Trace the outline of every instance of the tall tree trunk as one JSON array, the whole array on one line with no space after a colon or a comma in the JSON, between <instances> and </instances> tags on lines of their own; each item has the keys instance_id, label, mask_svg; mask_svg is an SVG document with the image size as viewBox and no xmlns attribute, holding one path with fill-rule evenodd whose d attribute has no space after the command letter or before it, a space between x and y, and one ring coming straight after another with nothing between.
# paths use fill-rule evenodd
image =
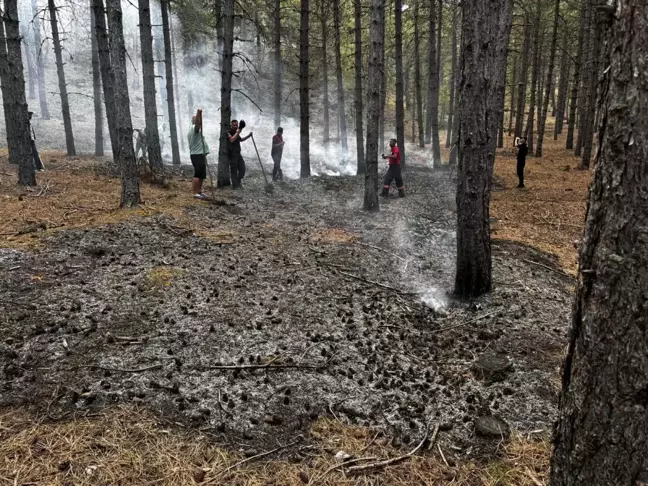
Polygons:
<instances>
[{"instance_id":1,"label":"tall tree trunk","mask_svg":"<svg viewBox=\"0 0 648 486\"><path fill-rule=\"evenodd\" d=\"M44 60L41 51L41 42L40 23L37 0L31 0L32 13L33 17L33 35L34 45L36 49L37 57L37 69L38 89L41 118L48 121L50 118L47 101L47 93L45 83L45 69Z\"/></svg>"},{"instance_id":2,"label":"tall tree trunk","mask_svg":"<svg viewBox=\"0 0 648 486\"><path fill-rule=\"evenodd\" d=\"M31 46L27 39L27 33L25 28L21 25L21 34L23 41L24 45L25 59L27 65L28 77L28 100L34 100L36 96L36 92L35 88L36 82L36 69L34 65L33 57L34 57L33 51Z\"/></svg>"},{"instance_id":3,"label":"tall tree trunk","mask_svg":"<svg viewBox=\"0 0 648 486\"><path fill-rule=\"evenodd\" d=\"M173 165L181 165L178 140L178 133L176 121L175 94L175 83L178 79L174 79L171 40L169 19L168 10L168 0L161 0L161 12L164 47L164 58L166 77L167 107L172 151L172 161Z\"/></svg>"},{"instance_id":4,"label":"tall tree trunk","mask_svg":"<svg viewBox=\"0 0 648 486\"><path fill-rule=\"evenodd\" d=\"M563 370L559 417L554 437L555 446L551 463L550 485L555 486L641 486L648 480L647 404L648 396L648 354L646 296L648 285L648 205L645 198L648 193L648 117L648 26L645 0L622 0L615 2L605 64L607 72L602 91L602 112L596 168L588 206L587 222L580 254L579 281L572 316L569 344Z\"/></svg>"},{"instance_id":5,"label":"tall tree trunk","mask_svg":"<svg viewBox=\"0 0 648 486\"><path fill-rule=\"evenodd\" d=\"M526 128L525 129L525 135L527 138L528 152L531 154L534 150L534 129L536 102L537 89L540 67L540 58L541 40L540 36L541 6L541 0L537 0L536 7L536 17L534 23L534 49L533 58L532 81L530 102Z\"/></svg>"},{"instance_id":6,"label":"tall tree trunk","mask_svg":"<svg viewBox=\"0 0 648 486\"><path fill-rule=\"evenodd\" d=\"M419 45L420 41L419 28L419 0L415 0L415 15L414 24L415 28L414 41L414 47L415 51L414 55L415 71L415 91L416 119L418 123L419 147L424 148L425 146L423 116L423 111L422 107L423 103L421 81L421 69L420 50Z\"/></svg>"},{"instance_id":7,"label":"tall tree trunk","mask_svg":"<svg viewBox=\"0 0 648 486\"><path fill-rule=\"evenodd\" d=\"M456 107L455 106L455 73L457 61L457 14L459 8L456 1L453 4L452 16L451 53L451 64L450 87L450 93L448 109L448 126L446 136L446 143L445 141L446 148L450 148L453 135L452 133L453 123L453 118Z\"/></svg>"},{"instance_id":8,"label":"tall tree trunk","mask_svg":"<svg viewBox=\"0 0 648 486\"><path fill-rule=\"evenodd\" d=\"M275 128L281 127L281 107L282 85L282 72L281 49L281 0L275 0L274 3L274 82L274 120Z\"/></svg>"},{"instance_id":9,"label":"tall tree trunk","mask_svg":"<svg viewBox=\"0 0 648 486\"><path fill-rule=\"evenodd\" d=\"M442 47L442 29L443 7L443 0L438 0L437 16L438 14L436 29L437 36L436 59L437 70L436 70L438 78L437 82L439 89L443 83L443 64L441 59Z\"/></svg>"},{"instance_id":10,"label":"tall tree trunk","mask_svg":"<svg viewBox=\"0 0 648 486\"><path fill-rule=\"evenodd\" d=\"M500 118L498 133L497 138L497 147L499 148L503 148L504 146L504 110L502 110Z\"/></svg>"},{"instance_id":11,"label":"tall tree trunk","mask_svg":"<svg viewBox=\"0 0 648 486\"><path fill-rule=\"evenodd\" d=\"M363 209L369 211L379 211L378 186L378 154L379 130L382 95L381 83L384 78L384 40L385 18L385 0L371 0L370 41L369 60L367 82L367 133L365 186Z\"/></svg>"},{"instance_id":12,"label":"tall tree trunk","mask_svg":"<svg viewBox=\"0 0 648 486\"><path fill-rule=\"evenodd\" d=\"M149 0L139 0L139 19L143 82L147 147L149 160L153 173L155 179L160 180L163 176L164 170L161 151L158 128L157 102L155 84L156 77L155 72L155 64L153 50L153 41L151 21L151 12Z\"/></svg>"},{"instance_id":13,"label":"tall tree trunk","mask_svg":"<svg viewBox=\"0 0 648 486\"><path fill-rule=\"evenodd\" d=\"M111 61L114 77L114 90L116 121L115 132L117 137L118 151L118 161L121 171L122 184L121 207L133 207L139 205L140 201L139 178L139 173L133 146L133 134L128 85L126 70L126 52L123 31L123 17L120 0L107 0L107 13L111 54Z\"/></svg>"},{"instance_id":14,"label":"tall tree trunk","mask_svg":"<svg viewBox=\"0 0 648 486\"><path fill-rule=\"evenodd\" d=\"M455 77L454 81L455 87L455 107L453 119L452 134L452 142L449 155L449 165L452 167L457 167L457 163L459 148L459 137L461 126L460 122L461 120L461 84L463 60L463 39L460 48L460 53L457 60L457 65L455 69Z\"/></svg>"},{"instance_id":15,"label":"tall tree trunk","mask_svg":"<svg viewBox=\"0 0 648 486\"><path fill-rule=\"evenodd\" d=\"M546 89L542 107L542 112L538 129L538 141L536 149L536 157L542 157L543 140L549 102L552 92L555 92L554 81L554 69L557 41L557 31L560 15L560 0L555 0L554 17L552 36L551 42L549 64L548 63L546 82Z\"/></svg>"},{"instance_id":16,"label":"tall tree trunk","mask_svg":"<svg viewBox=\"0 0 648 486\"><path fill-rule=\"evenodd\" d=\"M441 165L441 159L439 133L439 115L438 111L439 103L439 86L438 59L435 42L436 23L435 8L436 0L430 0L428 51L428 91L427 96L428 100L426 124L426 128L430 126L430 142L432 146L432 160L433 166Z\"/></svg>"},{"instance_id":17,"label":"tall tree trunk","mask_svg":"<svg viewBox=\"0 0 648 486\"><path fill-rule=\"evenodd\" d=\"M510 137L513 132L513 121L515 109L516 99L515 97L517 85L517 71L520 57L517 55L513 62L512 69L512 73L510 87L509 119L508 124L508 136Z\"/></svg>"},{"instance_id":18,"label":"tall tree trunk","mask_svg":"<svg viewBox=\"0 0 648 486\"><path fill-rule=\"evenodd\" d=\"M593 14L592 9L591 0L585 0L583 7L585 10L585 30L583 36L583 50L581 58L581 71L580 88L578 104L578 129L575 150L575 156L582 156L582 136L585 129L584 124L586 120L586 115L589 97L589 90L592 73L591 71L592 33L593 24L592 19Z\"/></svg>"},{"instance_id":19,"label":"tall tree trunk","mask_svg":"<svg viewBox=\"0 0 648 486\"><path fill-rule=\"evenodd\" d=\"M67 155L72 156L76 155L74 139L71 120L70 110L62 54L62 49L58 30L57 9L53 0L48 0L48 4L51 26L52 37L54 48L56 63L63 121L66 141Z\"/></svg>"},{"instance_id":20,"label":"tall tree trunk","mask_svg":"<svg viewBox=\"0 0 648 486\"><path fill-rule=\"evenodd\" d=\"M326 146L330 139L330 110L329 87L328 52L328 13L326 10L326 2L320 1L321 11L322 45L322 58L323 80L323 142Z\"/></svg>"},{"instance_id":21,"label":"tall tree trunk","mask_svg":"<svg viewBox=\"0 0 648 486\"><path fill-rule=\"evenodd\" d=\"M178 87L181 83L180 77L178 76L176 55L175 38L173 27L173 22L172 18L169 18L169 34L171 42L171 63L173 67L174 97L176 101L176 110L175 108L176 118L182 113L180 93ZM179 132L180 147L184 150L187 142L181 128ZM178 126L183 127L183 123L176 119L176 132L178 132ZM217 29L217 32L222 32L222 19L219 15L220 21L220 30ZM220 49L221 57L222 55L222 45Z\"/></svg>"},{"instance_id":22,"label":"tall tree trunk","mask_svg":"<svg viewBox=\"0 0 648 486\"><path fill-rule=\"evenodd\" d=\"M362 13L362 7L361 0L354 0L355 33L355 107L356 141L357 163L357 174L364 174L366 169L365 162L364 132L363 123L363 98L362 75L362 65L363 61L362 50L362 27L361 23Z\"/></svg>"},{"instance_id":23,"label":"tall tree trunk","mask_svg":"<svg viewBox=\"0 0 648 486\"><path fill-rule=\"evenodd\" d=\"M394 20L395 30L395 71L396 79L395 83L396 91L396 133L397 143L400 148L401 156L401 167L404 168L405 160L405 150L404 99L403 72L403 51L402 28L402 0L395 0Z\"/></svg>"},{"instance_id":24,"label":"tall tree trunk","mask_svg":"<svg viewBox=\"0 0 648 486\"><path fill-rule=\"evenodd\" d=\"M300 0L300 54L299 58L300 64L300 156L300 178L310 177L311 173L310 161L309 138L309 123L310 119L309 100L309 0Z\"/></svg>"},{"instance_id":25,"label":"tall tree trunk","mask_svg":"<svg viewBox=\"0 0 648 486\"><path fill-rule=\"evenodd\" d=\"M387 79L387 72L383 63L383 69L381 73L380 88L380 105L379 134L379 141L381 150L384 150L385 146L385 109L386 101ZM382 53L384 61L385 49L384 39L383 41L382 46L383 51ZM383 31L383 40L384 38L384 29ZM383 29L385 27L383 24Z\"/></svg>"},{"instance_id":26,"label":"tall tree trunk","mask_svg":"<svg viewBox=\"0 0 648 486\"><path fill-rule=\"evenodd\" d=\"M114 160L119 161L119 147L116 129L117 124L117 120L115 96L115 80L110 51L108 34L106 26L106 18L103 0L91 0L95 27L94 34L97 41L98 53L104 102L111 144L111 148Z\"/></svg>"},{"instance_id":27,"label":"tall tree trunk","mask_svg":"<svg viewBox=\"0 0 648 486\"><path fill-rule=\"evenodd\" d=\"M566 140L566 149L570 150L574 149L574 134L576 125L577 109L581 102L582 95L579 91L581 80L581 73L583 66L585 43L585 36L587 25L587 0L581 0L580 25L578 46L577 50L577 54L574 65L574 72L570 97L569 113L568 120L568 128Z\"/></svg>"},{"instance_id":28,"label":"tall tree trunk","mask_svg":"<svg viewBox=\"0 0 648 486\"><path fill-rule=\"evenodd\" d=\"M4 0L4 28L0 35L0 79L2 86L3 101L5 108L5 122L7 126L12 125L7 130L7 141L9 162L18 165L18 180L21 185L30 186L36 186L35 168L32 156L31 137L29 125L29 118L25 90L17 0Z\"/></svg>"},{"instance_id":29,"label":"tall tree trunk","mask_svg":"<svg viewBox=\"0 0 648 486\"><path fill-rule=\"evenodd\" d=\"M568 40L566 23L562 19L561 60L558 85L558 94L556 110L556 120L554 134L554 140L557 140L557 136L563 132L564 120L567 103L567 97L569 85L569 80L570 62L568 50Z\"/></svg>"},{"instance_id":30,"label":"tall tree trunk","mask_svg":"<svg viewBox=\"0 0 648 486\"><path fill-rule=\"evenodd\" d=\"M158 109L158 112L163 121L168 121L168 98L166 86L166 73L164 65L164 46L163 31L159 28L161 25L161 15L157 8L158 3L154 2L150 7L151 19L151 28L153 39L153 56L155 77L157 78L161 103ZM161 138L165 134L160 134Z\"/></svg>"},{"instance_id":31,"label":"tall tree trunk","mask_svg":"<svg viewBox=\"0 0 648 486\"><path fill-rule=\"evenodd\" d=\"M96 22L92 2L92 0L90 0L91 34L92 69L93 81L93 93L95 124L95 156L104 156L103 121L103 110L101 94L101 77L99 55L96 33Z\"/></svg>"},{"instance_id":32,"label":"tall tree trunk","mask_svg":"<svg viewBox=\"0 0 648 486\"><path fill-rule=\"evenodd\" d=\"M462 21L463 53L462 81L461 85L459 159L457 194L457 261L455 283L455 293L462 297L475 297L489 291L492 285L491 270L492 270L489 215L490 187L495 155L496 132L504 102L504 93L506 78L506 60L512 17L512 0L485 2L478 0L464 0Z\"/></svg>"},{"instance_id":33,"label":"tall tree trunk","mask_svg":"<svg viewBox=\"0 0 648 486\"><path fill-rule=\"evenodd\" d=\"M589 169L593 142L594 129L596 109L597 91L599 72L599 66L602 37L602 27L597 20L597 14L596 7L592 7L592 18L593 32L591 60L587 104L583 126L582 144L583 146L581 164L581 169Z\"/></svg>"},{"instance_id":34,"label":"tall tree trunk","mask_svg":"<svg viewBox=\"0 0 648 486\"><path fill-rule=\"evenodd\" d=\"M341 53L340 12L340 0L333 0L334 16L335 46L337 85L338 107L338 112L340 127L340 134L342 149L342 156L345 161L348 156L348 140L346 118L345 102Z\"/></svg>"},{"instance_id":35,"label":"tall tree trunk","mask_svg":"<svg viewBox=\"0 0 648 486\"><path fill-rule=\"evenodd\" d=\"M230 129L232 116L231 109L233 56L234 30L234 0L223 0L223 9L222 14L223 31L222 47L223 45L221 70L222 74L221 81L220 131L219 138L218 168L217 187L226 187L235 182L230 180L230 170L227 146L227 134Z\"/></svg>"},{"instance_id":36,"label":"tall tree trunk","mask_svg":"<svg viewBox=\"0 0 648 486\"><path fill-rule=\"evenodd\" d=\"M515 137L522 137L523 133L524 118L526 106L527 91L529 60L533 28L527 13L525 16L525 30L524 41L520 66L521 70L518 84L515 130Z\"/></svg>"}]
</instances>

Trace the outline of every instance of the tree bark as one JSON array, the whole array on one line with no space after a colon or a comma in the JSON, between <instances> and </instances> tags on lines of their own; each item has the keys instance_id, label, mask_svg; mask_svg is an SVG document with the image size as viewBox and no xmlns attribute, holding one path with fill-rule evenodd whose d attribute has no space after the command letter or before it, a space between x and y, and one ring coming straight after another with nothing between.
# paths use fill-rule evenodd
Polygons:
<instances>
[{"instance_id":1,"label":"tree bark","mask_svg":"<svg viewBox=\"0 0 648 486\"><path fill-rule=\"evenodd\" d=\"M536 7L536 16L534 24L534 51L533 58L532 81L530 102L526 128L525 129L525 135L527 139L528 151L531 154L534 150L534 130L536 101L537 89L540 67L540 58L541 40L540 36L541 6L541 0L537 0Z\"/></svg>"},{"instance_id":2,"label":"tree bark","mask_svg":"<svg viewBox=\"0 0 648 486\"><path fill-rule=\"evenodd\" d=\"M387 79L387 73L385 69L384 62L383 65L383 71L381 72L380 91L380 111L379 132L379 136L380 146L383 151L385 147L385 109L386 101ZM383 50L382 55L383 55L382 59L384 60L385 51L384 36L384 30L385 26L383 23L383 39L382 48Z\"/></svg>"},{"instance_id":3,"label":"tree bark","mask_svg":"<svg viewBox=\"0 0 648 486\"><path fill-rule=\"evenodd\" d=\"M378 175L378 151L380 116L382 99L381 84L384 77L384 39L385 17L385 0L371 0L370 42L367 89L367 133L365 186L363 208L367 211L379 211L378 186L379 182Z\"/></svg>"},{"instance_id":4,"label":"tree bark","mask_svg":"<svg viewBox=\"0 0 648 486\"><path fill-rule=\"evenodd\" d=\"M562 19L562 37L561 41L562 46L561 61L558 86L558 94L556 110L556 121L554 133L554 140L557 140L558 135L562 134L567 103L567 98L569 83L570 60L568 50L568 40L566 23Z\"/></svg>"},{"instance_id":5,"label":"tree bark","mask_svg":"<svg viewBox=\"0 0 648 486\"><path fill-rule=\"evenodd\" d=\"M607 73L603 84L599 146L593 184L590 192L586 227L580 253L579 280L573 311L568 350L564 364L558 421L554 437L555 446L551 462L550 486L642 486L648 481L648 443L645 436L648 425L648 354L646 296L648 285L648 205L645 198L648 193L648 116L648 25L644 0L620 0L615 2L605 64Z\"/></svg>"},{"instance_id":6,"label":"tree bark","mask_svg":"<svg viewBox=\"0 0 648 486\"><path fill-rule=\"evenodd\" d=\"M122 186L121 207L134 207L140 204L139 173L133 146L133 134L127 76L126 71L126 52L123 31L122 13L120 0L107 0L107 13L109 33L111 61L114 79L115 119L116 123L115 130L118 148L118 162L121 172Z\"/></svg>"},{"instance_id":7,"label":"tree bark","mask_svg":"<svg viewBox=\"0 0 648 486\"><path fill-rule=\"evenodd\" d=\"M591 53L591 60L589 78L588 97L586 104L585 118L583 122L582 149L581 169L589 169L593 142L594 127L596 110L597 90L598 83L600 54L602 38L602 32L603 27L597 21L597 16L596 7L592 6L592 18L593 34Z\"/></svg>"},{"instance_id":8,"label":"tree bark","mask_svg":"<svg viewBox=\"0 0 648 486\"><path fill-rule=\"evenodd\" d=\"M513 132L513 121L515 109L516 99L515 97L517 85L517 71L520 57L518 55L513 62L512 69L513 69L511 78L510 89L509 117L508 126L508 136L510 137Z\"/></svg>"},{"instance_id":9,"label":"tree bark","mask_svg":"<svg viewBox=\"0 0 648 486\"><path fill-rule=\"evenodd\" d=\"M549 64L548 64L545 90L545 94L542 106L542 110L538 130L538 140L536 150L536 157L542 157L542 150L548 107L552 91L555 91L553 82L554 80L554 69L557 44L558 26L560 15L560 0L555 0L554 18L550 51Z\"/></svg>"},{"instance_id":10,"label":"tree bark","mask_svg":"<svg viewBox=\"0 0 648 486\"><path fill-rule=\"evenodd\" d=\"M455 107L453 119L452 134L453 139L452 142L449 155L449 165L452 167L457 167L457 163L459 147L459 139L461 112L461 93L460 89L461 85L463 60L463 41L460 48L460 52L457 65L455 69L455 77L454 81L455 87Z\"/></svg>"},{"instance_id":11,"label":"tree bark","mask_svg":"<svg viewBox=\"0 0 648 486\"><path fill-rule=\"evenodd\" d=\"M585 24L583 38L583 50L581 58L581 71L580 88L578 104L578 129L575 149L574 151L576 156L582 156L582 136L584 132L584 123L586 119L587 106L589 98L589 91L591 75L591 65L592 15L591 0L584 0L583 8L585 12Z\"/></svg>"},{"instance_id":12,"label":"tree bark","mask_svg":"<svg viewBox=\"0 0 648 486\"><path fill-rule=\"evenodd\" d=\"M173 67L174 95L176 102L176 119L182 113L181 102L181 98L178 87L181 82L179 75L178 77L176 52L175 41L176 43L173 27L173 22L172 18L169 18L169 34L171 42L171 63ZM181 129L179 135L180 147L185 148L187 142ZM183 123L176 121L176 132L178 125L182 128ZM222 32L222 17L220 23L220 29L216 32ZM222 56L222 45L220 51Z\"/></svg>"},{"instance_id":13,"label":"tree bark","mask_svg":"<svg viewBox=\"0 0 648 486\"><path fill-rule=\"evenodd\" d=\"M478 0L464 0L462 26L463 50L463 63L461 89L459 147L459 158L457 194L457 259L455 283L455 293L462 298L475 297L489 291L492 286L492 270L489 213L490 187L495 155L497 131L504 102L507 52L512 18L512 0L497 0L489 2Z\"/></svg>"},{"instance_id":14,"label":"tree bark","mask_svg":"<svg viewBox=\"0 0 648 486\"><path fill-rule=\"evenodd\" d=\"M275 128L281 127L281 107L282 85L281 34L281 0L274 0L274 7L274 76L274 120Z\"/></svg>"},{"instance_id":15,"label":"tree bark","mask_svg":"<svg viewBox=\"0 0 648 486\"><path fill-rule=\"evenodd\" d=\"M416 118L418 125L419 146L424 149L425 145L423 117L423 111L422 107L423 103L421 81L421 69L420 50L419 45L420 41L419 26L419 1L415 0L414 11L414 44L415 92Z\"/></svg>"},{"instance_id":16,"label":"tree bark","mask_svg":"<svg viewBox=\"0 0 648 486\"><path fill-rule=\"evenodd\" d=\"M335 46L337 85L338 109L338 114L340 126L340 134L342 149L342 156L345 161L348 156L348 139L346 119L345 100L342 65L341 51L340 14L340 0L333 0L334 16Z\"/></svg>"},{"instance_id":17,"label":"tree bark","mask_svg":"<svg viewBox=\"0 0 648 486\"><path fill-rule=\"evenodd\" d=\"M32 13L33 17L33 39L37 54L37 69L38 89L41 118L48 121L50 118L47 101L47 93L45 83L45 67L43 57L41 54L41 42L40 23L37 0L31 0Z\"/></svg>"},{"instance_id":18,"label":"tree bark","mask_svg":"<svg viewBox=\"0 0 648 486\"><path fill-rule=\"evenodd\" d=\"M428 49L428 101L426 123L426 130L429 125L430 142L432 146L432 166L441 165L441 159L439 133L439 87L438 58L435 42L436 22L435 8L436 0L430 0L429 28Z\"/></svg>"},{"instance_id":19,"label":"tree bark","mask_svg":"<svg viewBox=\"0 0 648 486\"><path fill-rule=\"evenodd\" d=\"M300 0L300 54L299 58L300 64L300 156L300 178L310 177L311 173L309 143L309 123L310 119L309 94L309 0Z\"/></svg>"},{"instance_id":20,"label":"tree bark","mask_svg":"<svg viewBox=\"0 0 648 486\"><path fill-rule=\"evenodd\" d=\"M142 68L144 98L147 148L149 160L153 173L154 179L159 180L163 177L164 170L161 151L158 128L158 124L157 103L155 81L156 81L154 55L153 54L153 41L151 21L151 12L149 0L138 0L139 19Z\"/></svg>"},{"instance_id":21,"label":"tree bark","mask_svg":"<svg viewBox=\"0 0 648 486\"><path fill-rule=\"evenodd\" d=\"M323 142L325 145L329 143L330 137L330 110L329 87L328 51L328 13L326 9L326 2L320 2L321 8L322 47L322 59L323 81Z\"/></svg>"},{"instance_id":22,"label":"tree bark","mask_svg":"<svg viewBox=\"0 0 648 486\"><path fill-rule=\"evenodd\" d=\"M25 61L27 65L28 77L28 100L34 100L36 96L36 92L35 88L36 82L36 78L37 76L33 58L34 56L33 52L32 47L28 41L26 33L26 29L21 25L21 35L24 43Z\"/></svg>"},{"instance_id":23,"label":"tree bark","mask_svg":"<svg viewBox=\"0 0 648 486\"><path fill-rule=\"evenodd\" d=\"M405 150L404 99L403 72L403 51L402 28L402 0L395 0L394 20L395 30L395 71L396 79L395 83L396 91L396 133L397 143L400 149L401 155L401 168L404 168L405 162Z\"/></svg>"},{"instance_id":24,"label":"tree bark","mask_svg":"<svg viewBox=\"0 0 648 486\"><path fill-rule=\"evenodd\" d=\"M66 82L64 70L64 65L62 55L62 49L58 30L57 9L53 0L48 0L48 8L50 17L52 36L56 62L59 90L61 101L61 106L67 150L67 155L72 156L76 155L75 145L74 140Z\"/></svg>"},{"instance_id":25,"label":"tree bark","mask_svg":"<svg viewBox=\"0 0 648 486\"><path fill-rule=\"evenodd\" d=\"M176 117L175 98L175 84L178 80L174 78L170 28L168 10L168 0L161 0L161 12L164 47L164 58L166 78L167 108L172 151L172 161L173 165L181 165L180 157Z\"/></svg>"},{"instance_id":26,"label":"tree bark","mask_svg":"<svg viewBox=\"0 0 648 486\"><path fill-rule=\"evenodd\" d=\"M160 13L157 9L157 1L151 6L149 1L150 6L149 10L151 19L151 32L153 39L153 58L155 77L157 78L161 103L158 109L158 113L163 121L168 121L168 100L166 76L163 59L164 59L164 42L162 30L159 28L161 24L161 17ZM160 134L161 138L165 134Z\"/></svg>"},{"instance_id":27,"label":"tree bark","mask_svg":"<svg viewBox=\"0 0 648 486\"><path fill-rule=\"evenodd\" d=\"M357 175L364 174L366 169L365 162L364 131L363 122L363 101L362 68L363 61L362 50L362 5L361 0L354 0L355 33L355 107L356 141L357 163Z\"/></svg>"},{"instance_id":28,"label":"tree bark","mask_svg":"<svg viewBox=\"0 0 648 486\"><path fill-rule=\"evenodd\" d=\"M223 22L222 57L221 72L222 70L221 87L220 127L219 142L218 169L217 187L226 187L233 183L230 179L230 169L227 148L227 134L230 129L232 116L231 110L232 82L234 30L234 0L223 0L222 20Z\"/></svg>"},{"instance_id":29,"label":"tree bark","mask_svg":"<svg viewBox=\"0 0 648 486\"><path fill-rule=\"evenodd\" d=\"M581 101L579 90L581 79L581 72L583 65L584 50L585 48L584 44L587 21L586 4L587 0L581 0L580 25L579 39L576 58L574 65L574 72L570 97L570 101L568 121L568 128L566 140L566 149L570 150L574 149L574 135L576 124L576 116L578 107Z\"/></svg>"},{"instance_id":30,"label":"tree bark","mask_svg":"<svg viewBox=\"0 0 648 486\"><path fill-rule=\"evenodd\" d=\"M438 7L437 11L438 17L436 27L437 38L436 57L437 55L436 62L437 68L436 70L438 78L437 83L439 91L443 81L443 66L441 58L442 46L442 29L443 7L443 0L438 0Z\"/></svg>"},{"instance_id":31,"label":"tree bark","mask_svg":"<svg viewBox=\"0 0 648 486\"><path fill-rule=\"evenodd\" d=\"M520 64L521 71L517 87L518 91L517 96L516 119L515 128L515 137L522 137L523 133L524 118L526 106L527 90L529 62L529 57L531 45L533 26L530 21L528 13L525 16L525 31L524 42Z\"/></svg>"},{"instance_id":32,"label":"tree bark","mask_svg":"<svg viewBox=\"0 0 648 486\"><path fill-rule=\"evenodd\" d=\"M95 124L95 156L104 156L103 120L103 110L101 94L101 77L99 55L96 33L96 23L92 1L90 3L91 31L92 70L93 80L93 93Z\"/></svg>"},{"instance_id":33,"label":"tree bark","mask_svg":"<svg viewBox=\"0 0 648 486\"><path fill-rule=\"evenodd\" d=\"M448 109L448 126L446 136L446 143L445 141L446 148L450 148L453 136L452 132L453 124L453 119L455 108L455 88L456 84L455 80L456 76L455 72L457 61L457 20L458 6L456 0L453 4L452 16L451 53L451 65L450 88L450 93Z\"/></svg>"},{"instance_id":34,"label":"tree bark","mask_svg":"<svg viewBox=\"0 0 648 486\"><path fill-rule=\"evenodd\" d=\"M31 139L29 124L29 118L25 90L17 0L4 0L4 22L4 32L0 32L0 78L2 85L3 102L5 109L5 122L7 126L12 125L7 130L7 141L9 162L18 166L18 180L20 185L31 186L36 186L35 168L32 156Z\"/></svg>"}]
</instances>

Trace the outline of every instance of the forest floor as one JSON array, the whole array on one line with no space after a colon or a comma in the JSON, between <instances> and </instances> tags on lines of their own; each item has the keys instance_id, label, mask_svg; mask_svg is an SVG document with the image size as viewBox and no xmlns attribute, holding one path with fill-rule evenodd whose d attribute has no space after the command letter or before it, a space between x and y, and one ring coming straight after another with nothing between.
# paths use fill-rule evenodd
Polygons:
<instances>
[{"instance_id":1,"label":"forest floor","mask_svg":"<svg viewBox=\"0 0 648 486\"><path fill-rule=\"evenodd\" d=\"M44 152L46 168L36 189L17 188L14 169L0 156L0 484L165 484L326 485L367 484L544 484L547 473L550 428L555 419L561 360L566 343L576 259L573 241L581 236L589 174L575 169L577 162L552 140L543 159L527 161L527 189L517 190L513 149L503 150L497 160L492 206L494 290L471 303L452 299L455 243L455 176L452 170L425 168L423 152L411 151L405 177L407 198L388 198L377 215L361 212L363 178L325 177L276 184L274 195L266 194L260 172L252 169L244 191L219 190L217 204L191 199L187 172L178 171L167 188L142 184L143 206L135 210L117 210L120 185L97 159ZM354 458L375 457L352 465L405 455L424 439L424 449L396 464L359 472L335 459L340 450ZM512 430L488 431L489 417L497 417ZM491 374L486 368L495 363L503 368Z\"/></svg>"}]
</instances>

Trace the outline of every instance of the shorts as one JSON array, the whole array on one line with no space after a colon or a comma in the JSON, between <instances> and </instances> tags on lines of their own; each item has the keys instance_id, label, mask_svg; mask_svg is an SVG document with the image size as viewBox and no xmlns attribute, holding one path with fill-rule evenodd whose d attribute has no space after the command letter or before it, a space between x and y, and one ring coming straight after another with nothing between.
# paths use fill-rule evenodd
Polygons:
<instances>
[{"instance_id":1,"label":"shorts","mask_svg":"<svg viewBox=\"0 0 648 486\"><path fill-rule=\"evenodd\" d=\"M190 156L192 164L194 168L194 177L202 180L206 179L206 156L203 154L191 154Z\"/></svg>"}]
</instances>

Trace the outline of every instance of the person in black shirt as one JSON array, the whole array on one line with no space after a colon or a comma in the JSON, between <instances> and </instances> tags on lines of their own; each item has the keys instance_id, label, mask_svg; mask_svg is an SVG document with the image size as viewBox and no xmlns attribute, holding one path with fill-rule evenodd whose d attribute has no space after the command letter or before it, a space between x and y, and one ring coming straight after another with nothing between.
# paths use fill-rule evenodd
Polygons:
<instances>
[{"instance_id":1,"label":"person in black shirt","mask_svg":"<svg viewBox=\"0 0 648 486\"><path fill-rule=\"evenodd\" d=\"M232 186L235 190L241 187L241 181L245 174L245 163L241 153L241 142L246 140L252 136L252 132L245 137L241 137L240 133L245 126L245 123L242 119L240 126L238 120L232 120L231 124L231 128L227 135L227 155L229 160L231 180L232 180Z\"/></svg>"},{"instance_id":2,"label":"person in black shirt","mask_svg":"<svg viewBox=\"0 0 648 486\"><path fill-rule=\"evenodd\" d=\"M272 141L271 156L273 160L274 164L272 176L272 180L275 181L279 180L280 182L283 178L281 167L281 162L284 145L284 141L282 136L283 132L283 128L279 127L275 136L273 136Z\"/></svg>"},{"instance_id":3,"label":"person in black shirt","mask_svg":"<svg viewBox=\"0 0 648 486\"><path fill-rule=\"evenodd\" d=\"M526 138L516 138L515 144L518 148L517 159L517 174L519 182L518 188L524 188L524 171L528 149Z\"/></svg>"}]
</instances>

